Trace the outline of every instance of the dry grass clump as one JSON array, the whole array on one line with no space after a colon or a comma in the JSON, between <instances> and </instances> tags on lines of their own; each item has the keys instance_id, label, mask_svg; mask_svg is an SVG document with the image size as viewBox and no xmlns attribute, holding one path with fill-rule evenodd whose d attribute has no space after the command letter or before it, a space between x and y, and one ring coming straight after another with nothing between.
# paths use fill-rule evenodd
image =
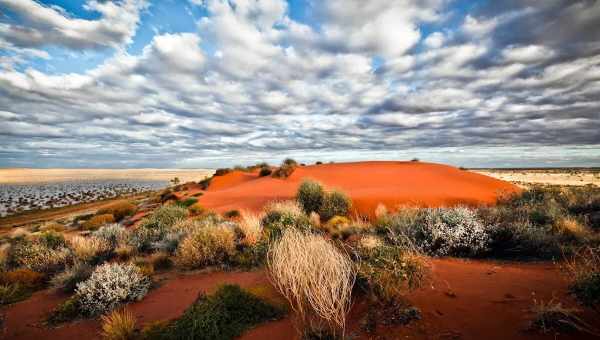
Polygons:
<instances>
[{"instance_id":1,"label":"dry grass clump","mask_svg":"<svg viewBox=\"0 0 600 340\"><path fill-rule=\"evenodd\" d=\"M600 310L600 248L588 247L581 248L571 259L566 260L566 267L572 280L570 290L576 297L578 301L584 305Z\"/></svg>"},{"instance_id":2,"label":"dry grass clump","mask_svg":"<svg viewBox=\"0 0 600 340\"><path fill-rule=\"evenodd\" d=\"M379 203L376 208L374 214L375 212L375 217L378 219L382 218L388 215L388 210L386 206L384 204L380 203Z\"/></svg>"},{"instance_id":3,"label":"dry grass clump","mask_svg":"<svg viewBox=\"0 0 600 340\"><path fill-rule=\"evenodd\" d=\"M92 217L87 221L83 223L83 229L88 230L94 230L106 224L115 222L115 217L111 214L102 214L100 215L96 215Z\"/></svg>"},{"instance_id":4,"label":"dry grass clump","mask_svg":"<svg viewBox=\"0 0 600 340\"><path fill-rule=\"evenodd\" d=\"M134 214L136 210L136 206L130 202L125 200L121 200L113 203L97 211L97 215L110 214L114 215L114 220L119 221L126 217Z\"/></svg>"},{"instance_id":5,"label":"dry grass clump","mask_svg":"<svg viewBox=\"0 0 600 340\"><path fill-rule=\"evenodd\" d=\"M262 233L262 229L261 222L263 216L247 211L242 211L240 220L238 225L243 235L243 237L240 243L244 245L251 246L256 245L260 241Z\"/></svg>"},{"instance_id":6,"label":"dry grass clump","mask_svg":"<svg viewBox=\"0 0 600 340\"><path fill-rule=\"evenodd\" d=\"M273 212L278 212L282 214L290 215L295 217L304 215L303 211L297 201L289 200L280 200L276 201L272 201L267 204L264 209L266 213Z\"/></svg>"},{"instance_id":7,"label":"dry grass clump","mask_svg":"<svg viewBox=\"0 0 600 340\"><path fill-rule=\"evenodd\" d=\"M54 248L41 239L34 239L33 241L22 239L10 247L8 259L9 264L15 267L21 267L42 273L48 273L55 272L62 269L71 258L71 254L69 250L61 245Z\"/></svg>"},{"instance_id":8,"label":"dry grass clump","mask_svg":"<svg viewBox=\"0 0 600 340\"><path fill-rule=\"evenodd\" d=\"M107 315L101 316L102 324L102 338L109 340L130 340L135 339L136 327L136 320L134 315L128 310L124 309L116 310Z\"/></svg>"},{"instance_id":9,"label":"dry grass clump","mask_svg":"<svg viewBox=\"0 0 600 340\"><path fill-rule=\"evenodd\" d=\"M576 219L572 217L564 217L557 220L554 224L554 232L555 232L567 238L575 240L582 240L590 235L590 231Z\"/></svg>"},{"instance_id":10,"label":"dry grass clump","mask_svg":"<svg viewBox=\"0 0 600 340\"><path fill-rule=\"evenodd\" d=\"M284 230L282 237L273 243L267 254L267 265L270 276L275 286L290 303L298 318L303 331L313 332L325 329L334 333L341 330L342 334L345 328L346 315L350 307L352 289L356 275L356 269L349 257L322 237L301 232L294 229Z\"/></svg>"},{"instance_id":11,"label":"dry grass clump","mask_svg":"<svg viewBox=\"0 0 600 340\"><path fill-rule=\"evenodd\" d=\"M76 257L80 260L84 262L88 262L92 260L96 257L107 253L112 250L111 244L106 240L101 238L95 237L85 237L76 235L69 238L68 241L69 245Z\"/></svg>"},{"instance_id":12,"label":"dry grass clump","mask_svg":"<svg viewBox=\"0 0 600 340\"><path fill-rule=\"evenodd\" d=\"M220 264L235 253L235 233L230 227L224 226L215 226L213 227L205 227L195 230L191 234L181 241L177 249L175 262L182 267L193 268L197 268L209 265Z\"/></svg>"},{"instance_id":13,"label":"dry grass clump","mask_svg":"<svg viewBox=\"0 0 600 340\"><path fill-rule=\"evenodd\" d=\"M43 283L44 275L40 273L33 271L29 269L22 268L0 273L0 284L8 285L13 284L19 284L31 288L39 286Z\"/></svg>"},{"instance_id":14,"label":"dry grass clump","mask_svg":"<svg viewBox=\"0 0 600 340\"><path fill-rule=\"evenodd\" d=\"M535 315L530 325L531 328L546 333L551 331L558 332L571 332L578 331L595 335L597 335L591 326L590 326L577 315L581 311L574 308L568 308L562 305L562 303L553 299L547 302L534 300L534 304L530 311Z\"/></svg>"},{"instance_id":15,"label":"dry grass clump","mask_svg":"<svg viewBox=\"0 0 600 340\"><path fill-rule=\"evenodd\" d=\"M41 231L49 231L62 232L65 230L65 226L59 223L55 222L48 222L38 228Z\"/></svg>"}]
</instances>

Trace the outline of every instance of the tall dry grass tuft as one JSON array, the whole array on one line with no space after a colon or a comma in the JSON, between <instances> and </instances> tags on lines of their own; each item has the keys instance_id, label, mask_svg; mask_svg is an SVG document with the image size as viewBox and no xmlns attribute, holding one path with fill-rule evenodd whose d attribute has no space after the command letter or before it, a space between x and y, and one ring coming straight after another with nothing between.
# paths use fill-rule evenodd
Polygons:
<instances>
[{"instance_id":1,"label":"tall dry grass tuft","mask_svg":"<svg viewBox=\"0 0 600 340\"><path fill-rule=\"evenodd\" d=\"M79 260L86 262L91 260L96 256L111 250L111 246L109 242L103 239L95 237L85 237L76 235L68 238L67 242L75 255Z\"/></svg>"},{"instance_id":2,"label":"tall dry grass tuft","mask_svg":"<svg viewBox=\"0 0 600 340\"><path fill-rule=\"evenodd\" d=\"M327 329L335 334L339 331L344 335L346 317L351 304L351 293L356 277L356 269L349 257L321 236L301 232L294 229L288 229L283 233L282 237L270 247L267 257L267 265L270 276L275 286L290 303L297 316L302 331L307 330L311 332Z\"/></svg>"},{"instance_id":3,"label":"tall dry grass tuft","mask_svg":"<svg viewBox=\"0 0 600 340\"><path fill-rule=\"evenodd\" d=\"M250 246L252 246L259 242L262 234L262 230L261 221L264 216L247 211L241 211L241 219L239 225L239 227L243 235L243 238L240 243Z\"/></svg>"},{"instance_id":4,"label":"tall dry grass tuft","mask_svg":"<svg viewBox=\"0 0 600 340\"><path fill-rule=\"evenodd\" d=\"M101 317L102 323L102 338L109 340L131 340L135 338L136 320L134 315L129 311L125 309L116 310L107 315Z\"/></svg>"},{"instance_id":5,"label":"tall dry grass tuft","mask_svg":"<svg viewBox=\"0 0 600 340\"><path fill-rule=\"evenodd\" d=\"M272 201L267 204L264 209L266 213L276 211L281 213L288 214L295 217L304 215L304 213L297 201L291 200L280 200L276 201Z\"/></svg>"}]
</instances>

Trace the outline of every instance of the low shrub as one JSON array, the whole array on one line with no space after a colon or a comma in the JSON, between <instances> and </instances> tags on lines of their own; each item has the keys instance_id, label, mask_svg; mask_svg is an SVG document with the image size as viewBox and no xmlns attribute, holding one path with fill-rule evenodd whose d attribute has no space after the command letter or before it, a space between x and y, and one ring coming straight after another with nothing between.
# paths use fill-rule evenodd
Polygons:
<instances>
[{"instance_id":1,"label":"low shrub","mask_svg":"<svg viewBox=\"0 0 600 340\"><path fill-rule=\"evenodd\" d=\"M49 247L38 240L31 241L27 240L20 240L14 244L10 249L9 256L9 262L14 267L21 267L29 269L36 272L45 273L51 273L61 270L70 259L71 257L70 251L66 248L62 247L55 249Z\"/></svg>"},{"instance_id":2,"label":"low shrub","mask_svg":"<svg viewBox=\"0 0 600 340\"><path fill-rule=\"evenodd\" d=\"M108 242L112 248L115 248L118 244L122 244L127 242L129 238L129 230L118 224L113 223L101 227L97 230L92 233L93 237L104 240Z\"/></svg>"},{"instance_id":3,"label":"low shrub","mask_svg":"<svg viewBox=\"0 0 600 340\"><path fill-rule=\"evenodd\" d=\"M324 199L325 193L320 183L310 180L304 180L300 185L297 190L296 199L306 214L310 214L312 212L319 212Z\"/></svg>"},{"instance_id":4,"label":"low shrub","mask_svg":"<svg viewBox=\"0 0 600 340\"><path fill-rule=\"evenodd\" d=\"M39 231L49 231L62 232L65 230L65 226L57 222L48 222L46 223L40 227Z\"/></svg>"},{"instance_id":5,"label":"low shrub","mask_svg":"<svg viewBox=\"0 0 600 340\"><path fill-rule=\"evenodd\" d=\"M359 282L375 298L385 303L399 301L405 293L422 286L428 276L429 271L429 267L424 257L412 250L396 246L383 245L378 242L373 242L376 244L368 244L358 247L357 252L360 257L358 273Z\"/></svg>"},{"instance_id":6,"label":"low shrub","mask_svg":"<svg viewBox=\"0 0 600 340\"><path fill-rule=\"evenodd\" d=\"M199 186L200 186L201 190L207 190L209 187L212 180L212 177L207 177L202 180L198 182Z\"/></svg>"},{"instance_id":7,"label":"low shrub","mask_svg":"<svg viewBox=\"0 0 600 340\"><path fill-rule=\"evenodd\" d=\"M335 216L347 216L349 213L351 205L351 201L349 197L345 194L341 192L337 191L332 191L326 193L323 198L322 203L319 209L319 215L323 221L327 221Z\"/></svg>"},{"instance_id":8,"label":"low shrub","mask_svg":"<svg viewBox=\"0 0 600 340\"><path fill-rule=\"evenodd\" d=\"M235 234L231 227L224 226L217 226L213 227L206 227L195 230L180 243L176 253L176 263L182 267L191 268L197 268L210 265L216 265L222 263L235 253Z\"/></svg>"},{"instance_id":9,"label":"low shrub","mask_svg":"<svg viewBox=\"0 0 600 340\"><path fill-rule=\"evenodd\" d=\"M197 203L198 201L198 199L194 197L189 197L183 201L179 202L180 205L184 207L188 208L193 205Z\"/></svg>"},{"instance_id":10,"label":"low shrub","mask_svg":"<svg viewBox=\"0 0 600 340\"><path fill-rule=\"evenodd\" d=\"M165 320L159 320L157 321L150 322L144 325L140 331L139 340L160 340L164 339L167 340L169 335L169 322Z\"/></svg>"},{"instance_id":11,"label":"low shrub","mask_svg":"<svg viewBox=\"0 0 600 340\"><path fill-rule=\"evenodd\" d=\"M107 263L96 268L88 280L77 284L75 294L82 312L91 316L105 313L113 309L122 303L132 301L141 300L146 294L150 286L150 280L142 274L139 268L132 264Z\"/></svg>"},{"instance_id":12,"label":"low shrub","mask_svg":"<svg viewBox=\"0 0 600 340\"><path fill-rule=\"evenodd\" d=\"M162 270L171 268L173 266L173 262L171 258L169 253L163 252L158 252L153 254L150 258L150 262L155 270Z\"/></svg>"},{"instance_id":13,"label":"low shrub","mask_svg":"<svg viewBox=\"0 0 600 340\"><path fill-rule=\"evenodd\" d=\"M223 216L227 218L235 218L240 217L240 213L239 210L229 210L224 213Z\"/></svg>"},{"instance_id":14,"label":"low shrub","mask_svg":"<svg viewBox=\"0 0 600 340\"><path fill-rule=\"evenodd\" d=\"M186 218L188 216L188 212L186 208L173 204L171 205L164 205L155 210L149 217L143 220L140 226L146 228L162 229L166 229L172 226L179 221Z\"/></svg>"},{"instance_id":15,"label":"low shrub","mask_svg":"<svg viewBox=\"0 0 600 340\"><path fill-rule=\"evenodd\" d=\"M180 319L176 320L164 338L173 339L232 339L236 338L249 328L266 321L278 319L282 316L282 312L253 295L245 291L236 285L224 285L219 287L215 293L209 296L201 295L198 299L183 315Z\"/></svg>"},{"instance_id":16,"label":"low shrub","mask_svg":"<svg viewBox=\"0 0 600 340\"><path fill-rule=\"evenodd\" d=\"M229 168L220 168L215 171L214 176L222 176L227 174L233 171Z\"/></svg>"},{"instance_id":17,"label":"low shrub","mask_svg":"<svg viewBox=\"0 0 600 340\"><path fill-rule=\"evenodd\" d=\"M528 222L519 222L512 224L493 225L487 228L490 236L489 246L490 250L489 253L492 257L501 258L525 258L556 259L562 256L566 250L561 247L561 242L560 237L552 233L551 227L545 226L537 226Z\"/></svg>"},{"instance_id":18,"label":"low shrub","mask_svg":"<svg viewBox=\"0 0 600 340\"><path fill-rule=\"evenodd\" d=\"M322 229L326 230L329 234L336 238L339 237L343 230L347 230L350 226L352 222L351 220L344 216L334 216L328 220L322 227Z\"/></svg>"},{"instance_id":19,"label":"low shrub","mask_svg":"<svg viewBox=\"0 0 600 340\"><path fill-rule=\"evenodd\" d=\"M86 230L95 230L102 226L106 224L115 222L115 217L111 214L103 214L101 215L96 215L90 218L90 219L83 223L83 228Z\"/></svg>"},{"instance_id":20,"label":"low shrub","mask_svg":"<svg viewBox=\"0 0 600 340\"><path fill-rule=\"evenodd\" d=\"M584 305L600 311L600 248L583 247L570 259L566 260L566 267L571 278L572 282L569 288L571 293L574 294L578 301Z\"/></svg>"},{"instance_id":21,"label":"low shrub","mask_svg":"<svg viewBox=\"0 0 600 340\"><path fill-rule=\"evenodd\" d=\"M280 239L274 242L269 249L267 259L268 273L279 292L286 297L295 313L302 329L310 331L328 329L334 333L339 329L343 335L347 313L350 307L351 293L356 275L356 269L349 257L321 236L301 232L294 229L288 229L283 234Z\"/></svg>"},{"instance_id":22,"label":"low shrub","mask_svg":"<svg viewBox=\"0 0 600 340\"><path fill-rule=\"evenodd\" d=\"M59 289L65 292L69 293L75 291L77 284L86 280L90 277L93 271L93 267L86 263L78 262L73 265L67 268L62 272L57 274L51 279L50 283L55 289Z\"/></svg>"},{"instance_id":23,"label":"low shrub","mask_svg":"<svg viewBox=\"0 0 600 340\"><path fill-rule=\"evenodd\" d=\"M240 243L246 246L252 246L257 244L261 239L262 231L261 220L261 216L244 210L241 214L241 218L238 227L242 235Z\"/></svg>"},{"instance_id":24,"label":"low shrub","mask_svg":"<svg viewBox=\"0 0 600 340\"><path fill-rule=\"evenodd\" d=\"M409 228L400 229L405 237L409 238L413 244L417 245L426 253L437 256L455 256L470 257L483 255L488 249L490 241L489 231L478 218L476 214L473 210L463 207L456 207L454 208L444 208L424 209L416 218L418 223Z\"/></svg>"},{"instance_id":25,"label":"low shrub","mask_svg":"<svg viewBox=\"0 0 600 340\"><path fill-rule=\"evenodd\" d=\"M295 170L298 165L296 161L292 159L288 158L283 161L279 168L275 169L272 173L272 177L277 178L286 178L290 176Z\"/></svg>"},{"instance_id":26,"label":"low shrub","mask_svg":"<svg viewBox=\"0 0 600 340\"><path fill-rule=\"evenodd\" d=\"M579 221L572 217L563 217L557 219L554 223L553 228L553 232L561 236L568 241L582 241L590 236L590 232L586 226L582 225Z\"/></svg>"},{"instance_id":27,"label":"low shrub","mask_svg":"<svg viewBox=\"0 0 600 340\"><path fill-rule=\"evenodd\" d=\"M558 332L569 332L580 331L594 334L590 327L577 315L581 312L577 309L564 307L560 302L553 300L546 302L534 300L534 305L531 309L531 311L534 315L530 325L531 329L541 331L543 334L551 331Z\"/></svg>"},{"instance_id":28,"label":"low shrub","mask_svg":"<svg viewBox=\"0 0 600 340\"><path fill-rule=\"evenodd\" d=\"M31 291L22 285L18 283L11 284L0 284L0 305L5 305L15 303L27 299L31 295Z\"/></svg>"},{"instance_id":29,"label":"low shrub","mask_svg":"<svg viewBox=\"0 0 600 340\"><path fill-rule=\"evenodd\" d=\"M78 298L74 296L62 303L55 308L50 314L47 319L48 323L54 325L69 321L76 319L81 316L80 305Z\"/></svg>"},{"instance_id":30,"label":"low shrub","mask_svg":"<svg viewBox=\"0 0 600 340\"><path fill-rule=\"evenodd\" d=\"M303 213L301 209L295 201L285 201L281 202L272 202L267 205L265 214L261 221L261 225L263 226L263 238L267 241L271 241L280 237L284 230L291 228L303 230L308 230L312 229L310 219Z\"/></svg>"},{"instance_id":31,"label":"low shrub","mask_svg":"<svg viewBox=\"0 0 600 340\"><path fill-rule=\"evenodd\" d=\"M44 281L44 275L40 273L27 269L22 268L0 273L0 284L6 285L17 284L21 285L27 288L34 288L38 287L42 285Z\"/></svg>"},{"instance_id":32,"label":"low shrub","mask_svg":"<svg viewBox=\"0 0 600 340\"><path fill-rule=\"evenodd\" d=\"M98 262L108 258L112 250L111 244L107 240L93 236L87 237L77 235L69 238L69 244L76 258L83 262Z\"/></svg>"},{"instance_id":33,"label":"low shrub","mask_svg":"<svg viewBox=\"0 0 600 340\"><path fill-rule=\"evenodd\" d=\"M102 326L102 338L109 340L132 340L136 338L136 320L134 315L129 311L125 309L116 310L107 315L101 316Z\"/></svg>"},{"instance_id":34,"label":"low shrub","mask_svg":"<svg viewBox=\"0 0 600 340\"><path fill-rule=\"evenodd\" d=\"M42 232L38 237L40 243L51 249L58 249L66 246L66 242L64 236L60 233L50 230Z\"/></svg>"},{"instance_id":35,"label":"low shrub","mask_svg":"<svg viewBox=\"0 0 600 340\"><path fill-rule=\"evenodd\" d=\"M121 200L113 203L98 210L96 214L99 215L109 214L113 215L115 221L120 221L126 217L130 216L134 214L137 208L134 204L130 202L125 200Z\"/></svg>"},{"instance_id":36,"label":"low shrub","mask_svg":"<svg viewBox=\"0 0 600 340\"><path fill-rule=\"evenodd\" d=\"M259 172L259 177L265 177L271 175L273 171L272 172L271 168L268 166L264 167L261 167L260 171Z\"/></svg>"},{"instance_id":37,"label":"low shrub","mask_svg":"<svg viewBox=\"0 0 600 340\"><path fill-rule=\"evenodd\" d=\"M192 216L195 216L200 215L206 212L206 210L200 203L196 203L188 207L188 210Z\"/></svg>"}]
</instances>

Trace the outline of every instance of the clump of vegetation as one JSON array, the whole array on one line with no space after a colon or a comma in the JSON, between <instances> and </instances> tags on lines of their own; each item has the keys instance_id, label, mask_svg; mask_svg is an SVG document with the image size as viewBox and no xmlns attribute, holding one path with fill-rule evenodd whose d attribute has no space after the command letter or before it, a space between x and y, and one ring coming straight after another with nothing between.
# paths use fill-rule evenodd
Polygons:
<instances>
[{"instance_id":1,"label":"clump of vegetation","mask_svg":"<svg viewBox=\"0 0 600 340\"><path fill-rule=\"evenodd\" d=\"M7 285L18 284L28 288L34 288L38 287L42 285L44 280L44 274L40 273L25 268L17 269L0 273L0 284Z\"/></svg>"},{"instance_id":2,"label":"clump of vegetation","mask_svg":"<svg viewBox=\"0 0 600 340\"><path fill-rule=\"evenodd\" d=\"M347 313L350 307L351 293L356 275L356 269L349 257L321 236L301 232L294 229L288 229L283 234L280 239L274 242L268 252L267 265L269 274L275 286L290 303L300 324L300 328L309 333L324 330L328 333L344 332Z\"/></svg>"},{"instance_id":3,"label":"clump of vegetation","mask_svg":"<svg viewBox=\"0 0 600 340\"><path fill-rule=\"evenodd\" d=\"M298 163L294 160L290 158L286 158L282 163L279 168L272 172L272 177L277 178L286 178L290 176L295 170L298 165Z\"/></svg>"},{"instance_id":4,"label":"clump of vegetation","mask_svg":"<svg viewBox=\"0 0 600 340\"><path fill-rule=\"evenodd\" d=\"M112 250L111 244L104 239L96 237L86 237L77 235L69 238L69 245L77 259L83 262L91 262L95 263L107 258Z\"/></svg>"},{"instance_id":5,"label":"clump of vegetation","mask_svg":"<svg viewBox=\"0 0 600 340\"><path fill-rule=\"evenodd\" d=\"M232 170L233 169L225 168L220 168L215 171L214 176L222 176L227 174L231 172Z\"/></svg>"},{"instance_id":6,"label":"clump of vegetation","mask_svg":"<svg viewBox=\"0 0 600 340\"><path fill-rule=\"evenodd\" d=\"M119 309L121 310L116 310L107 315L101 316L102 326L102 338L109 340L131 340L135 339L136 331L136 320L134 315L126 309Z\"/></svg>"},{"instance_id":7,"label":"clump of vegetation","mask_svg":"<svg viewBox=\"0 0 600 340\"><path fill-rule=\"evenodd\" d=\"M150 282L149 278L143 275L138 267L132 264L107 263L96 268L89 279L78 284L75 294L80 310L87 315L92 316L102 314L111 310L125 302L140 300L146 295L150 286Z\"/></svg>"},{"instance_id":8,"label":"clump of vegetation","mask_svg":"<svg viewBox=\"0 0 600 340\"><path fill-rule=\"evenodd\" d=\"M234 254L235 250L235 232L229 227L220 225L218 226L200 228L194 231L180 243L176 253L176 263L181 266L188 268L197 268L209 265L221 264Z\"/></svg>"},{"instance_id":9,"label":"clump of vegetation","mask_svg":"<svg viewBox=\"0 0 600 340\"><path fill-rule=\"evenodd\" d=\"M190 197L184 200L185 201L178 202L178 204L186 208L188 208L193 205L197 203L198 201L198 199L194 197Z\"/></svg>"},{"instance_id":10,"label":"clump of vegetation","mask_svg":"<svg viewBox=\"0 0 600 340\"><path fill-rule=\"evenodd\" d=\"M115 222L115 219L113 215L108 213L106 214L96 215L90 218L90 219L83 223L83 229L88 230L95 230L102 226L106 224Z\"/></svg>"},{"instance_id":11,"label":"clump of vegetation","mask_svg":"<svg viewBox=\"0 0 600 340\"><path fill-rule=\"evenodd\" d=\"M270 176L272 173L273 172L269 166L268 165L261 168L259 172L259 177L263 177Z\"/></svg>"},{"instance_id":12,"label":"clump of vegetation","mask_svg":"<svg viewBox=\"0 0 600 340\"><path fill-rule=\"evenodd\" d=\"M81 316L80 304L77 297L73 296L61 304L56 307L50 314L47 321L53 325L73 320Z\"/></svg>"},{"instance_id":13,"label":"clump of vegetation","mask_svg":"<svg viewBox=\"0 0 600 340\"><path fill-rule=\"evenodd\" d=\"M5 305L10 304L27 299L31 294L31 290L18 283L14 284L0 284L0 305Z\"/></svg>"},{"instance_id":14,"label":"clump of vegetation","mask_svg":"<svg viewBox=\"0 0 600 340\"><path fill-rule=\"evenodd\" d=\"M584 247L575 254L572 259L568 260L566 266L572 280L572 284L570 286L570 290L581 304L595 309L600 311L600 248Z\"/></svg>"},{"instance_id":15,"label":"clump of vegetation","mask_svg":"<svg viewBox=\"0 0 600 340\"><path fill-rule=\"evenodd\" d=\"M313 212L319 212L324 200L325 193L320 183L310 180L306 180L301 183L299 187L296 195L296 199L306 214L309 214Z\"/></svg>"},{"instance_id":16,"label":"clump of vegetation","mask_svg":"<svg viewBox=\"0 0 600 340\"><path fill-rule=\"evenodd\" d=\"M219 287L212 296L200 295L196 302L187 310L182 317L174 322L161 337L167 339L234 339L253 326L266 321L278 319L283 315L282 311L272 306L255 296L245 291L236 285L224 285Z\"/></svg>"},{"instance_id":17,"label":"clump of vegetation","mask_svg":"<svg viewBox=\"0 0 600 340\"><path fill-rule=\"evenodd\" d=\"M261 220L261 216L244 210L241 214L241 218L238 227L242 235L240 243L247 246L254 246L261 240L262 232Z\"/></svg>"},{"instance_id":18,"label":"clump of vegetation","mask_svg":"<svg viewBox=\"0 0 600 340\"><path fill-rule=\"evenodd\" d=\"M92 236L107 241L110 245L113 248L120 244L123 244L127 242L129 238L129 231L121 225L117 224L109 224L100 228L92 233Z\"/></svg>"},{"instance_id":19,"label":"clump of vegetation","mask_svg":"<svg viewBox=\"0 0 600 340\"><path fill-rule=\"evenodd\" d=\"M236 218L240 217L240 213L239 210L228 210L230 211L226 211L223 215L227 218Z\"/></svg>"},{"instance_id":20,"label":"clump of vegetation","mask_svg":"<svg viewBox=\"0 0 600 340\"><path fill-rule=\"evenodd\" d=\"M322 220L327 221L335 216L348 216L352 203L350 199L345 193L338 191L332 191L326 193L323 198L321 206L319 208L319 214Z\"/></svg>"},{"instance_id":21,"label":"clump of vegetation","mask_svg":"<svg viewBox=\"0 0 600 340\"><path fill-rule=\"evenodd\" d=\"M8 256L8 262L13 267L21 267L42 273L52 273L61 270L70 259L71 255L70 251L66 247L60 246L53 248L45 241L38 239L31 240L23 239L19 239L16 243L11 246Z\"/></svg>"},{"instance_id":22,"label":"clump of vegetation","mask_svg":"<svg viewBox=\"0 0 600 340\"><path fill-rule=\"evenodd\" d=\"M552 331L557 332L570 332L579 331L594 334L590 326L585 323L581 318L576 315L580 312L578 309L564 307L560 302L553 300L546 302L534 300L534 305L531 309L531 311L534 315L530 325L531 329L538 330L544 333Z\"/></svg>"},{"instance_id":23,"label":"clump of vegetation","mask_svg":"<svg viewBox=\"0 0 600 340\"><path fill-rule=\"evenodd\" d=\"M367 241L359 244L357 251L360 257L358 273L359 281L363 287L368 291L373 298L384 303L388 303L400 300L403 295L409 291L421 287L428 276L429 271L429 267L423 256L413 249L390 245L384 245L378 241L367 242Z\"/></svg>"},{"instance_id":24,"label":"clump of vegetation","mask_svg":"<svg viewBox=\"0 0 600 340\"><path fill-rule=\"evenodd\" d=\"M141 221L140 225L134 231L130 238L130 243L140 251L146 251L152 248L153 244L162 241L169 232L172 226L183 220L188 216L188 212L186 208L176 205L165 205L155 210L149 217L148 217Z\"/></svg>"},{"instance_id":25,"label":"clump of vegetation","mask_svg":"<svg viewBox=\"0 0 600 340\"><path fill-rule=\"evenodd\" d=\"M308 217L304 214L296 201L276 201L269 203L265 209L265 214L261 221L263 228L264 239L270 241L279 238L285 229L292 228L303 230L311 230L311 223Z\"/></svg>"},{"instance_id":26,"label":"clump of vegetation","mask_svg":"<svg viewBox=\"0 0 600 340\"><path fill-rule=\"evenodd\" d=\"M59 273L52 278L50 282L53 287L61 290L68 293L73 292L77 288L77 284L86 280L90 277L93 271L93 267L86 263L78 262L73 265L66 268L63 272Z\"/></svg>"},{"instance_id":27,"label":"clump of vegetation","mask_svg":"<svg viewBox=\"0 0 600 340\"><path fill-rule=\"evenodd\" d=\"M121 200L113 203L99 210L95 215L102 215L109 214L113 215L115 221L120 221L126 217L130 216L134 214L137 208L134 204L130 202L125 200Z\"/></svg>"}]
</instances>

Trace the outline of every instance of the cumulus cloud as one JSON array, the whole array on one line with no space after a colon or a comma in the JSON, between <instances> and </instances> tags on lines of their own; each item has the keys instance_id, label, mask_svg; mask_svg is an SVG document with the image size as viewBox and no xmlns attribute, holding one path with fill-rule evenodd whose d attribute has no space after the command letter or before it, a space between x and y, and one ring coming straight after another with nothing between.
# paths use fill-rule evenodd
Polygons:
<instances>
[{"instance_id":1,"label":"cumulus cloud","mask_svg":"<svg viewBox=\"0 0 600 340\"><path fill-rule=\"evenodd\" d=\"M33 165L37 162L82 166L82 160L98 166L217 166L294 157L309 161L320 159L421 158L467 165L492 165L490 159L497 158L496 165L520 165L529 158L532 164L599 164L600 49L598 33L586 31L600 16L597 3L586 1L549 1L534 7L527 1L493 2L462 14L461 20L450 20L448 1L338 1L314 2L311 10L314 22L294 19L285 0L249 1L206 0L189 2L186 6L198 6L208 14L198 18L193 32L158 32L136 55L121 49L98 65L82 72L52 74L29 65L0 72L0 165L15 166ZM121 46L134 39L142 1L86 2L88 8L101 14L97 20L80 19L34 2L1 0L15 11L30 11L20 22L2 23L0 40L12 48L38 50L44 43L77 49ZM536 28L536 24L557 31L548 22L563 26L554 36ZM25 39L18 30L42 34L44 40ZM563 156L556 150L569 150L569 157ZM426 24L436 28L424 35ZM563 15L572 20L565 25Z\"/></svg>"}]
</instances>

